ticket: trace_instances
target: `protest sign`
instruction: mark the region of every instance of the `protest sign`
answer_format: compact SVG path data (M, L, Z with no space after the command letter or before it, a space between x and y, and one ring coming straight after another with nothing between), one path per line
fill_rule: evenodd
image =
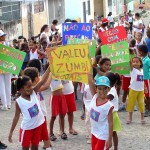
M78 45L69 45L55 48L51 48L47 49L47 52L51 70L53 79L69 80L81 82L85 83L89 83L88 82L87 74L90 72L91 66L91 59L89 55L88 44L80 44Z
M129 51L128 42L126 41L120 41L122 42L112 43L114 44L105 45L101 47L102 56L103 58L106 57L111 59L111 71L115 73L118 73L123 75L125 74L129 74L130 72L130 66L129 62L130 60Z
M6 46L2 44L0 44L0 69L1 71L2 69L1 74L3 70L3 72L8 72L12 74L18 75L20 72L22 65L23 62L25 57L26 53L20 51L10 47Z
M92 39L92 24L90 23L66 23L62 24L62 33L63 41L63 45L66 45L69 38L73 38L86 39Z
M96 47L96 40L82 39L72 38L74 39L69 38L67 42L67 44L81 44L88 43L89 45L89 49L91 57L94 57L95 59Z
M106 44L110 44L126 40L128 40L127 37L127 35L124 27L123 26L120 26L116 27L112 29L107 30L103 32L99 32L100 39L102 40L102 44L105 45Z

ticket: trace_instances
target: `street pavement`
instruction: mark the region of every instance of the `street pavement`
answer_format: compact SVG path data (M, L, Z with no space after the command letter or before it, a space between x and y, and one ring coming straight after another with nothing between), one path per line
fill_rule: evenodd
M150 117L146 118L146 122L148 122L144 125L141 125L140 120L140 113L138 112L134 112L133 123L130 125L126 125L127 112L120 112L119 114L122 124L123 128L122 132L118 133L119 139L119 150L149 150L150 138ZM74 136L69 134L68 132L68 128L67 115L66 118L66 122L65 129L68 136L68 140L64 141L58 136L58 139L54 142L52 142L53 148L53 150L90 150L90 145L86 143L87 139L86 138L87 132L84 123L84 121L80 119L80 116L82 112L82 100L78 100L76 101L78 110L75 112L74 127L78 132L80 134ZM14 132L13 137L13 144L9 143L7 139L11 125L15 110L15 103L13 100L11 110L7 111L0 111L0 139L8 145L8 149L6 150L21 150L21 147L19 142L18 141L21 118ZM50 92L49 90L44 92L44 95L47 106L48 115L47 119L49 124L49 102ZM59 127L58 122L58 120L56 120L54 128L54 131L55 135L58 135ZM40 146L40 150L42 150L42 146L43 144L41 141ZM82 98L79 94L78 99Z

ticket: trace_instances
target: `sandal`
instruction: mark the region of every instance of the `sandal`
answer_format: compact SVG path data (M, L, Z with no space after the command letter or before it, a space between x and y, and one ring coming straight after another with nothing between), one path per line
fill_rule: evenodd
M54 141L58 138L53 134L51 134L49 138L50 138L51 141Z
M66 140L68 138L66 133L62 133L61 135L61 139Z
M143 125L147 122L145 120L141 120L141 124Z

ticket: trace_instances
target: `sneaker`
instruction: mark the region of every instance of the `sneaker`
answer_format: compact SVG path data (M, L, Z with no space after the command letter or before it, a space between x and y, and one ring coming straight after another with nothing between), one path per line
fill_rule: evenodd
M137 107L135 105L134 110L134 111L138 111Z
M7 111L9 109L6 107L2 106L1 109L3 111Z
M10 109L11 109L11 105L8 105L7 108Z
M7 147L5 144L0 141L0 149L6 149Z
M89 139L88 141L87 139L87 144L91 144L91 139Z
M150 111L149 110L145 110L144 117L149 117L150 115Z
M126 107L127 106L124 105L120 106L118 111L126 111Z

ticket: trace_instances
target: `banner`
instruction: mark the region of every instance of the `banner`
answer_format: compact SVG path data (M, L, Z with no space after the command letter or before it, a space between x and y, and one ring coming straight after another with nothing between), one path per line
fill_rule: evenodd
M26 53L20 51L10 47L6 46L2 44L0 44L0 67L1 73L5 72L9 72L9 73L17 75L19 74L24 60Z
M100 39L102 40L102 44L105 45L106 44L110 44L126 40L128 41L127 35L124 27L123 26L119 26L112 29L110 29L108 30L103 32L99 32Z
M129 61L130 63L129 49L128 42L126 41L120 41L122 42L112 43L114 44L105 45L101 47L102 57L104 58L106 57L111 59L111 71L115 73L118 73L123 75L128 74L130 74L130 65Z
M73 39L69 38L67 42L67 44L81 44L88 43L89 45L89 49L91 57L94 57L95 59L96 49L96 40L80 39L74 38Z
M54 48L48 48L47 51L49 61L52 74L52 78L55 79L68 80L81 82L86 83L88 83L88 75L86 75L90 72L91 68L91 59L89 55L89 53L88 44L80 44L78 45L70 45Z
M90 23L66 23L62 24L62 33L63 41L63 45L66 45L69 38L73 38L86 39L92 39L92 24Z

